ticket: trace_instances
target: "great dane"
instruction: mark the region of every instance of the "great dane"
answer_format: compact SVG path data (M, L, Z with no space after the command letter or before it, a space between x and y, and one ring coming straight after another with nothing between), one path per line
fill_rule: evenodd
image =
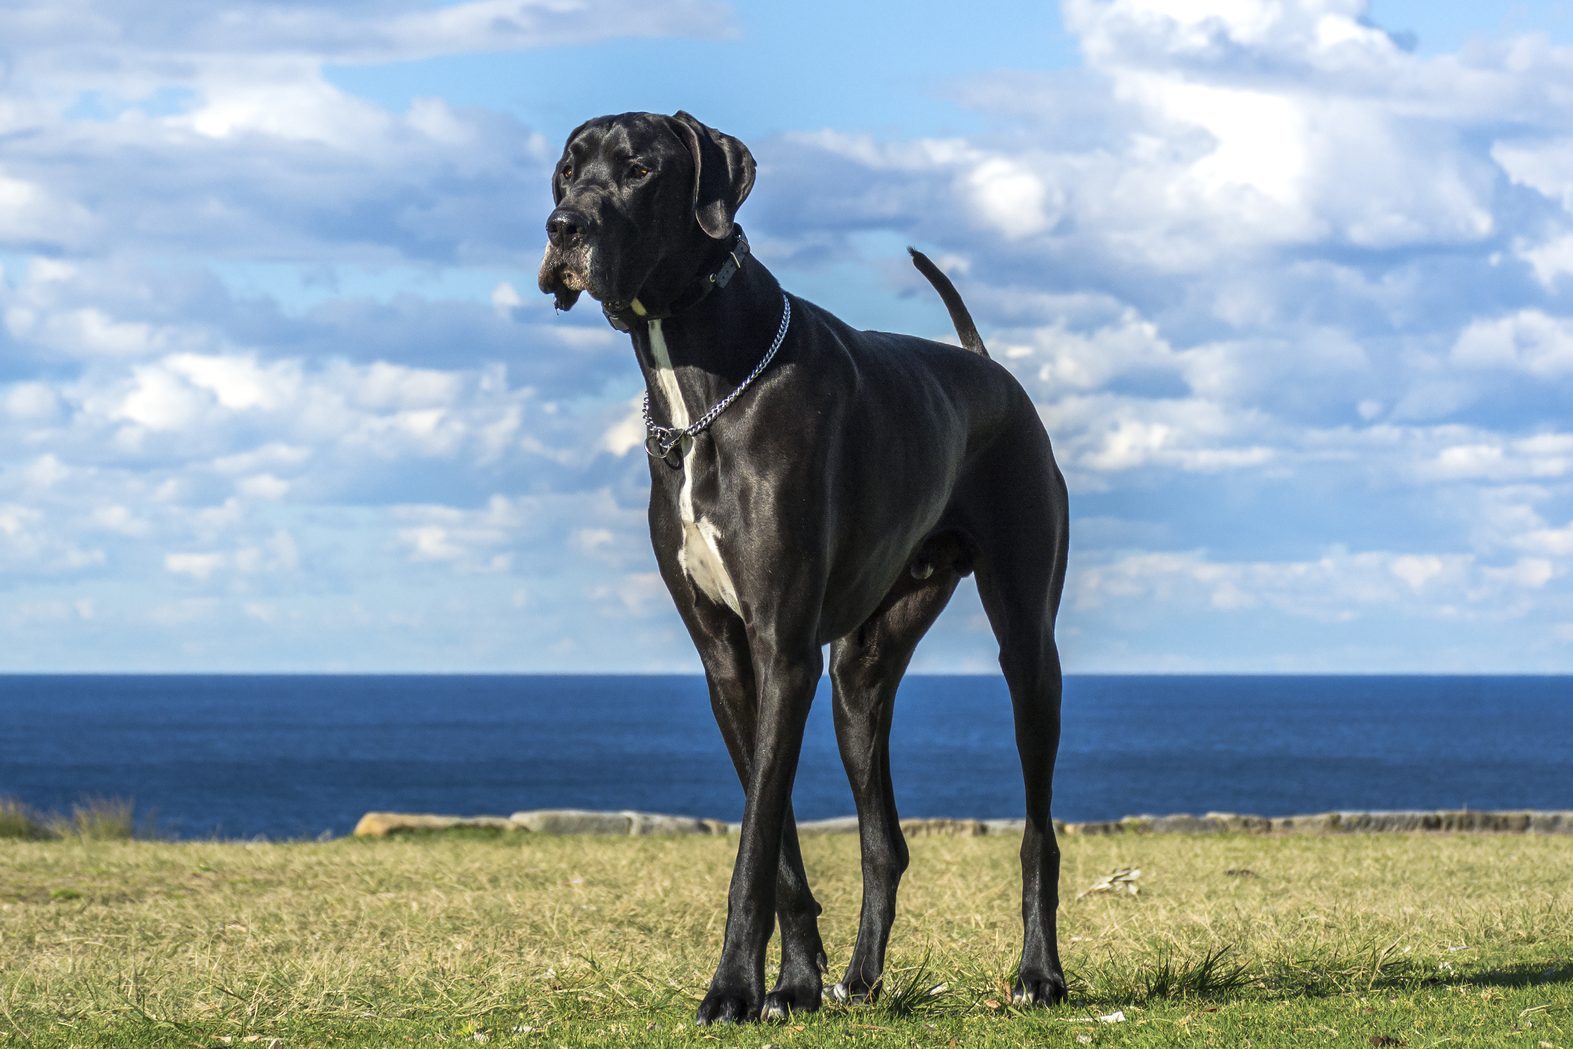
M775 1018L820 1007L826 960L794 822L791 792L806 720L829 643L835 730L859 817L863 889L860 924L849 968L831 993L840 1000L868 1000L878 994L899 881L910 861L893 796L888 747L896 688L919 641L964 576L974 571L1011 696L1025 790L1026 824L1022 845L1024 945L1013 995L1018 1004L1058 1003L1066 994L1055 934L1060 857L1049 811L1060 728L1061 672L1053 631L1067 562L1067 492L1040 418L1024 388L989 356L950 280L916 250L912 258L947 304L963 347L896 334L855 330L822 308L787 293L751 253L734 216L754 185L755 161L743 143L682 113L624 113L588 120L570 134L555 173L539 287L566 310L587 290L615 327L629 334L646 383L651 537L660 572L702 660L714 712L746 795L721 957L697 1016L699 1023ZM780 922L782 969L773 991L763 989L767 942Z

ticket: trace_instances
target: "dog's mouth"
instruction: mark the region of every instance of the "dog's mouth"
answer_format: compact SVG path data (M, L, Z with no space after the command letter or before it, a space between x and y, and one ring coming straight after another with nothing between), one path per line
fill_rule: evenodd
M553 295L555 308L561 311L569 310L577 301L582 292L590 291L593 297L598 297L591 286L589 253L586 248L580 247L561 252L549 245L544 254L538 277L538 286L543 293Z

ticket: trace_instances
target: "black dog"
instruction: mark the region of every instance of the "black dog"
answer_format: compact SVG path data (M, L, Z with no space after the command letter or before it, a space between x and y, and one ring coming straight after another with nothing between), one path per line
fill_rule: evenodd
M556 171L539 285L565 310L587 289L616 327L629 332L646 382L651 479L650 528L659 568L703 661L714 711L747 796L721 959L698 1013L699 1022L751 1020L819 1007L826 961L800 853L790 798L805 722L829 642L837 738L856 802L862 851L863 901L856 947L836 998L867 999L878 993L899 879L909 863L889 774L888 742L895 691L915 647L963 577L974 570L1011 694L1026 795L1026 828L1022 846L1024 945L1014 997L1018 1004L1061 1002L1066 990L1055 940L1059 853L1050 816L1051 783L1060 730L1061 673L1053 630L1064 579L1068 532L1066 491L1041 420L1023 387L988 356L964 305L946 277L915 250L914 261L943 296L965 349L890 333L856 331L826 311L782 291L732 221L754 182L755 161L742 143L680 112L674 116L636 113L592 119L571 133ZM781 979L766 995L763 971L767 942L778 919L782 937Z

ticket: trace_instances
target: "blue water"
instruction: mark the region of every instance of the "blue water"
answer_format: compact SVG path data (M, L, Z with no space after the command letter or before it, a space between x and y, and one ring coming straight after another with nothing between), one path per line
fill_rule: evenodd
M90 795L130 797L170 835L291 838L347 833L362 812L373 809L478 814L547 807L624 808L738 819L742 799L699 678L586 676L0 676L0 794L51 811ZM1054 814L1073 820L1211 809L1281 815L1328 809L1468 808L1573 808L1573 678L1349 677L1230 677L1072 677L1067 682ZM897 800L903 816L1020 816L1021 786L1007 692L998 677L911 677L901 687L892 741ZM847 815L854 808L835 747L827 693L821 688L809 725L794 796L800 819Z

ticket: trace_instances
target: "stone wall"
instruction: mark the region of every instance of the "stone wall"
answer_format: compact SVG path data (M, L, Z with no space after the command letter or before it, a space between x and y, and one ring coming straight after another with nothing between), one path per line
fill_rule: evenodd
M1317 834L1403 832L1573 834L1573 811L1455 811L1341 812L1275 817L1222 813L1135 816L1113 821L1056 824L1057 831L1070 835L1177 833ZM448 816L370 811L360 819L352 834L360 838L461 829L565 835L583 834L623 836L736 834L739 825L716 820L628 811L611 812L565 809L520 811L508 816ZM937 819L902 820L902 827L907 836L944 836L1019 835L1024 827L1021 820ZM798 823L801 834L857 833L855 816Z

